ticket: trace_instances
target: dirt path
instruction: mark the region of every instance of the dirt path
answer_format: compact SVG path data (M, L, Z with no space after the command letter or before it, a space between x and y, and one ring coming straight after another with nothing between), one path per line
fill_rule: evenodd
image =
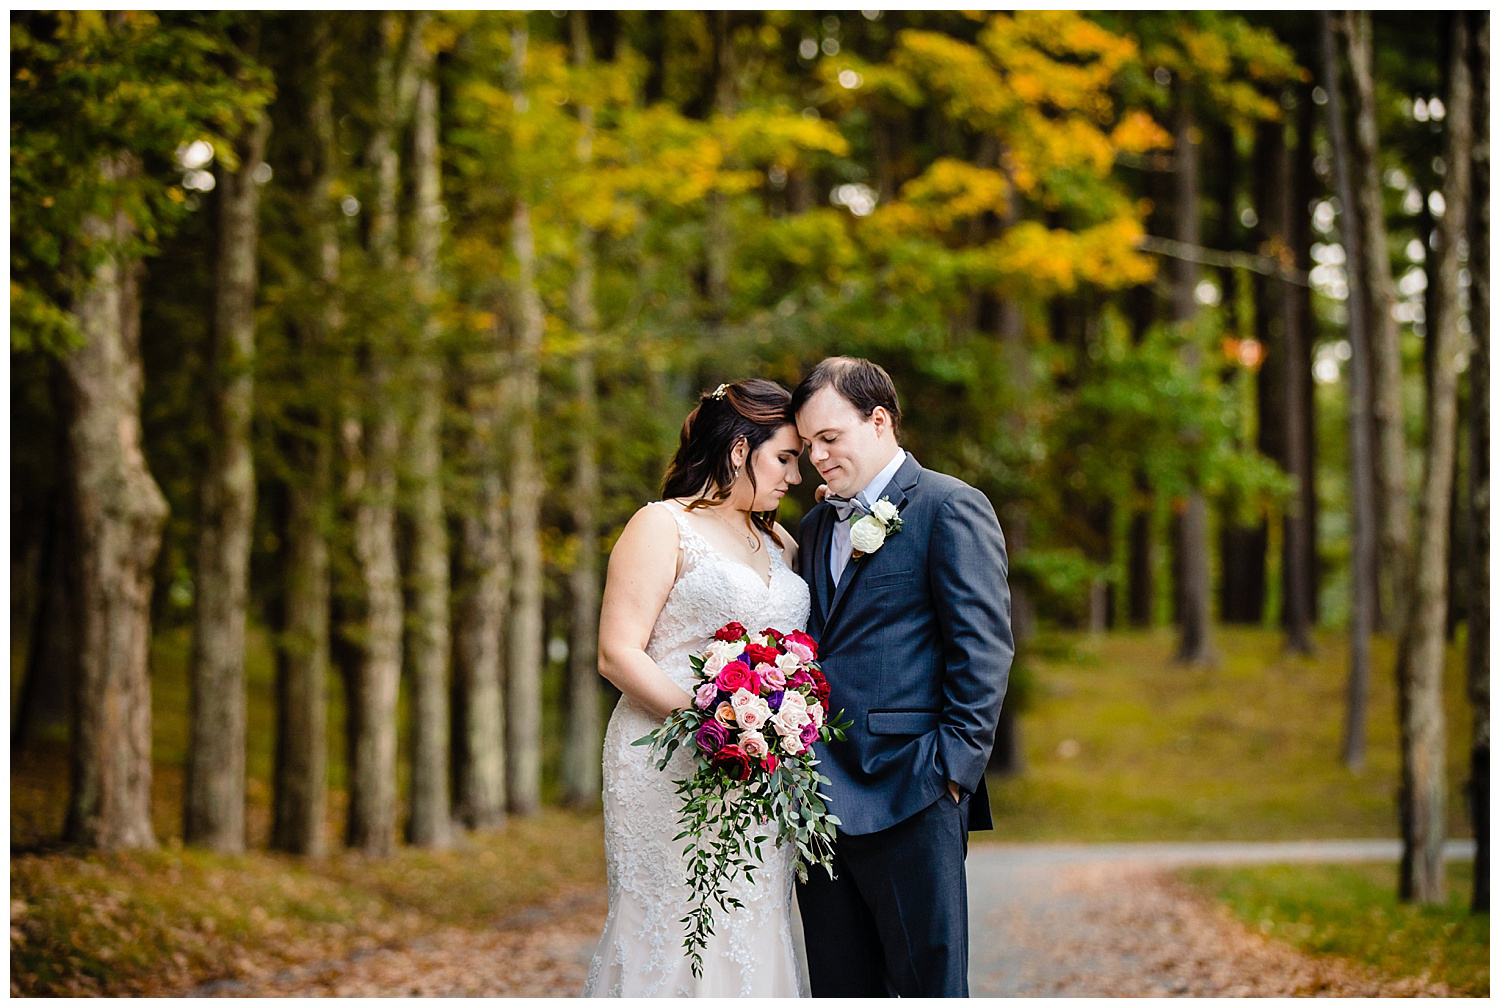
M1247 929L1222 909L1173 882L1166 871L1177 864L1257 861L1386 859L1393 855L1389 843L1310 844L1022 846L975 844L969 854L972 929L971 994L976 997L1449 996L1446 988L1416 980L1387 980L1348 964L1314 959ZM607 909L603 892L577 893L479 932L450 927L402 947L375 951L351 960L306 966L252 982L223 984L193 993L233 996L344 996L577 997Z
M1381 842L1287 844L1127 845L1037 847L973 846L968 857L971 895L971 995L978 997L1097 997L1452 996L1445 986L1409 979L1392 981L1345 962L1312 958L1245 927L1221 907L1172 881L1167 870L1181 864L1389 859L1396 855L1394 846Z

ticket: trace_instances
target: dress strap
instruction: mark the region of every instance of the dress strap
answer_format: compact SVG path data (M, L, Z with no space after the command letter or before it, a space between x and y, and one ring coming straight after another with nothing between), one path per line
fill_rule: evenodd
M652 502L668 511L673 517L679 529L679 547L683 553L696 558L708 553L712 553L712 548L704 538L685 517L685 509L673 502L663 500Z

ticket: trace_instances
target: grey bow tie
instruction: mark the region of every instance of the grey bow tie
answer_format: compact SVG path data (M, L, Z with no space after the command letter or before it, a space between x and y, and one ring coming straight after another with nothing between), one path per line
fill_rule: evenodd
M870 513L869 508L859 494L854 498L845 498L831 494L825 499L836 511L840 522L849 519L853 513L857 512L862 515Z

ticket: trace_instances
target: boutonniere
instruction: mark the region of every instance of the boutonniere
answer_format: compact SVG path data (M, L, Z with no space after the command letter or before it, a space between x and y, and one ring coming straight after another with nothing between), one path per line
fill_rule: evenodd
M853 548L851 559L857 560L880 549L888 537L900 531L903 523L897 507L885 496L871 506L870 513L854 521L850 528L850 541Z

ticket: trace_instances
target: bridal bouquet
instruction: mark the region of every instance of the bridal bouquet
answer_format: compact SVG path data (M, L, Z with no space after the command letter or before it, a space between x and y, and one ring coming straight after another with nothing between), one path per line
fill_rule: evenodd
M814 742L844 738L848 723L828 716L829 688L817 661L817 645L810 636L796 629L787 634L768 628L754 635L734 621L719 629L703 653L689 659L700 680L692 707L676 712L664 725L635 743L662 753L657 769L663 769L679 745L692 744L698 756L693 776L677 783L683 802L678 839L687 838L688 877L697 899L687 918L686 947L695 977L701 974L701 953L713 928L713 908L741 907L727 887L741 872L749 881L762 858L761 844L774 836L775 846L793 845L793 870L805 882L809 865L820 865L832 874L832 846L839 823L816 788L829 780L815 771Z

